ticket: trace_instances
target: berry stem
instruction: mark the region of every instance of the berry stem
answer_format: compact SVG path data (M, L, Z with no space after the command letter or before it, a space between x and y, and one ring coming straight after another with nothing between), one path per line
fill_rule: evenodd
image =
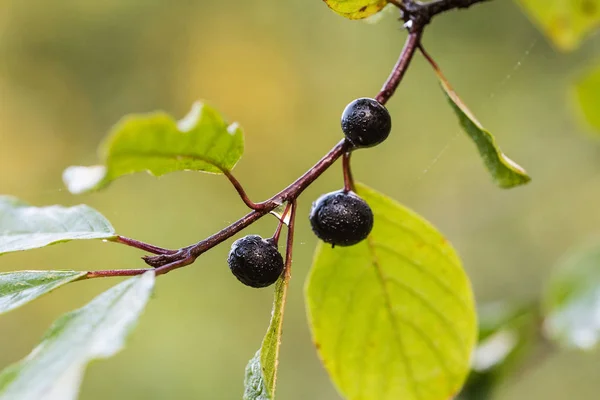
M344 180L344 191L346 192L355 191L354 181L351 169L351 165L350 160L351 156L351 152L346 152L343 156L342 160Z

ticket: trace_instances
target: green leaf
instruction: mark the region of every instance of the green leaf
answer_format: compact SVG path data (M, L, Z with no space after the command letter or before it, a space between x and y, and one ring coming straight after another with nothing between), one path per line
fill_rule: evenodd
M102 215L95 210L85 205L80 205L68 208L60 206L35 207L9 196L0 196L0 254L42 247L52 244L73 240L92 239L107 239L115 236L114 228Z
M289 280L289 276L286 275L277 281L275 289L275 295L271 320L266 334L262 343L261 348L249 362L246 369L244 400L271 400L275 398L275 392L279 352L281 341L283 322L283 318Z
M581 110L585 119L592 127L600 132L600 69L599 67L582 78L575 86L575 94Z
M260 360L261 356L261 349L259 349L248 363L245 370L244 391L243 400L272 400L268 390L266 387L262 371L262 365Z
M70 192L77 194L102 188L118 178L129 174L146 171L155 176L160 176L171 172L187 170L200 171L219 174L232 169L242 156L244 145L243 132L237 123L227 124L218 112L207 105L198 102L194 104L189 114L180 121L176 121L167 114L160 112L142 115L131 115L124 118L115 126L101 147L100 153L104 165L88 167L74 166L64 170L63 179Z
M460 389L468 373L477 333L475 306L470 283L454 250L445 238L421 217L388 198L362 185L357 185L358 194L370 204L375 217L374 229L368 239L354 246L333 248L323 244L318 247L306 287L306 300L310 324L314 341L324 365L338 389L346 399L377 400L436 400L452 398Z
M387 0L324 0L327 5L335 12L349 19L361 19L366 18L382 10L387 4Z
M84 307L60 317L46 333L41 342L26 358L7 368L0 374L0 400L28 399L45 400L56 399L67 400L76 399L86 366L91 360L111 357L122 349L126 338L138 320L150 296L154 283L154 272L150 271L139 277L129 279L101 294Z
M486 304L479 309L479 342L472 361L472 371L458 398L460 400L483 400L493 398L496 390L503 381L524 361L526 356L532 351L538 337L538 331L539 313L537 305L529 304L517 306L502 302Z
M559 49L567 51L577 48L582 40L597 27L600 25L600 0L519 0L526 12L539 27L552 41Z
M80 278L86 274L86 272L76 271L19 271L15 272L0 273L0 314L10 311L23 305L57 288Z
M493 135L486 130L482 126L452 88L439 69L435 71L440 80L443 89L452 108L458 117L462 127L476 145L483 160L495 183L502 188L511 188L528 183L531 179L523 168L507 157L499 148Z
M557 265L546 288L544 308L545 314L545 332L547 336L565 347L586 350L590 350L596 346L600 338L600 244L596 242L586 244L569 252Z

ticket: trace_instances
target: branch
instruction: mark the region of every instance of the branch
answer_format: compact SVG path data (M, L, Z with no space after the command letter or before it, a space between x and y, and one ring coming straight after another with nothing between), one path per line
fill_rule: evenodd
M166 249L146 243L133 239L128 238L123 236L116 236L113 238L106 239L109 241L122 244L148 252L153 254L160 255L173 254L177 252L177 251Z
M355 187L354 180L352 173L350 160L352 152L348 152L344 154L342 159L343 163L344 188L345 192L355 191Z
M476 4L492 0L436 0L431 2L425 3L419 3L424 10L430 18L438 14L446 12L455 9L464 9Z
M183 248L176 253L171 255L161 255L144 258L145 262L152 267L158 268L185 259L193 261L202 254L231 237L259 219L266 215L285 202L294 200L339 158L345 153L350 150L351 145L344 139L337 144L337 145L309 170L294 182L268 200L257 204L260 208L253 211L227 227L207 238L193 245Z
M415 31L410 33L398 60L391 73L380 92L375 99L384 106L391 97L392 97L403 78L418 47L423 33L423 28L421 27Z
M197 243L180 249L176 251L164 249L130 239L119 237L113 240L155 254L155 256L147 256L143 258L148 265L154 268L156 275L161 275L193 263L200 255L233 236L286 202L291 205L290 211L294 214L296 200L306 188L310 185L343 155L345 188L352 187L353 181L350 169L349 153L353 150L349 142L343 139L309 170L290 185L267 200L257 204L250 200L242 186L231 173L223 171L247 206L252 209L250 213L220 231ZM414 55L420 44L424 30L434 16L453 9L466 8L474 4L491 0L436 0L426 3L413 0L389 0L402 11L402 16L409 34L399 58L390 75L375 99L384 105L393 95L404 77ZM87 274L85 278L140 275L151 269L93 271ZM288 229L288 247L293 231L292 221ZM291 247L289 251L291 262Z

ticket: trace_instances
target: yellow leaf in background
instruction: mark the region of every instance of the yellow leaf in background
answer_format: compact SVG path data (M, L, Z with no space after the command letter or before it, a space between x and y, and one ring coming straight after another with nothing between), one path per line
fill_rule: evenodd
M350 19L364 19L382 10L387 4L387 0L324 0L327 5L338 14Z
M573 50L579 46L580 42L596 28L600 26L600 0L517 0L519 2L532 19L560 50L567 51Z

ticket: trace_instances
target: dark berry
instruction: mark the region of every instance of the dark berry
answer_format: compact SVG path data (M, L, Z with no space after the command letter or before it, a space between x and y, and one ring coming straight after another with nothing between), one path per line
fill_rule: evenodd
M238 280L248 286L259 288L266 287L276 282L284 268L284 262L282 257L272 240L266 240L257 235L249 235L235 241L232 245L228 258L228 263L231 270Z
M352 143L355 147L372 147L384 141L388 136L391 130L391 118L387 109L380 103L374 99L366 98L359 98L350 103L344 110L341 121L342 129L348 141Z
M322 240L333 245L344 246L351 246L363 240L368 236L372 229L374 220L372 211L366 202L353 192L337 191L323 195L314 202L310 214L310 220L314 233Z

